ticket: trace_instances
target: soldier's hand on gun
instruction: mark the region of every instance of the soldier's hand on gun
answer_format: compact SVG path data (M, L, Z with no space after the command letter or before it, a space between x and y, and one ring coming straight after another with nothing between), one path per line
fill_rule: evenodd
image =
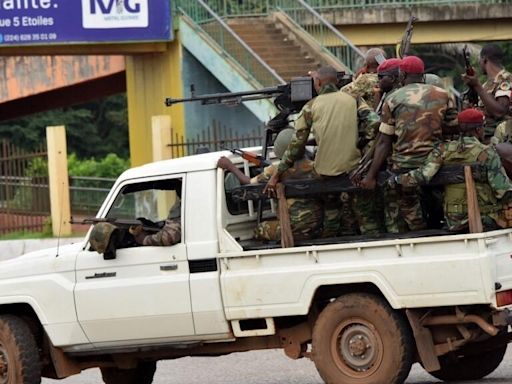
M143 228L142 225L133 225L129 227L129 233L134 236L134 237L139 235L139 234L143 232Z
M472 88L475 88L480 85L480 83L476 74L474 75L469 75L465 73L461 75L462 79L466 85Z
M370 178L367 176L360 181L359 186L364 189L372 190L376 188L377 183L375 178Z
M279 175L275 172L267 183L263 190L263 193L268 195L270 197L275 197L276 195L276 186L279 181Z

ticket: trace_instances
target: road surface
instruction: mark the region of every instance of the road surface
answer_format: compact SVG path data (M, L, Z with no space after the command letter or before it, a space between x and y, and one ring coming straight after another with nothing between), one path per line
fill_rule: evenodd
M232 354L225 356L209 358L198 357L159 362L154 384L298 384L323 384L312 362L308 359L294 360L287 359L281 350L268 350ZM503 362L497 370L486 378L479 381L463 382L474 384L510 384L512 380L512 346L510 346ZM42 384L98 384L102 383L98 369L90 369L79 375L60 381L44 379ZM428 375L418 364L415 364L406 382L408 384L432 384L441 382Z

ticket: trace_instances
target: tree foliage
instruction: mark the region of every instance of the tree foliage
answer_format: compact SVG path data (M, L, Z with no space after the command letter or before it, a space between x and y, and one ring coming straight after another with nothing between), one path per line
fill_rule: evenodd
M78 158L103 157L110 153L115 153L122 158L129 158L127 108L126 95L122 94L108 97L81 105L56 109L0 123L0 138L7 138L18 147L31 151L35 149L45 138L47 126L66 125L68 153L75 153Z

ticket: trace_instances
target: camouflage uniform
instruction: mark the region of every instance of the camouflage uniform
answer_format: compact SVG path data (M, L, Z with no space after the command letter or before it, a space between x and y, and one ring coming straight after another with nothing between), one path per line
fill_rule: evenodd
M309 239L319 236L321 228L323 215L322 203L317 199L306 198L286 198L289 213L292 232L295 239ZM294 167L287 170L283 175L282 180L299 179L310 179L318 177L313 168L313 162L307 159L302 159L295 162ZM281 237L281 233L279 220L267 220L258 224L254 232L254 237L257 239L278 241ZM251 183L267 183L275 171L275 167L271 165L265 168L263 172L251 179Z
M383 108L381 125L379 129L383 134L396 136L391 158L391 167L394 172L401 173L420 167L424 164L425 160L434 147L441 139L443 125L456 125L455 115L446 113L453 108L447 92L440 88L430 85L418 83L411 83L395 91L386 98ZM389 187L385 189L385 218L387 231L392 233L403 232L407 226L409 230L420 230L426 227L420 201L421 190L417 187L399 186ZM448 116L453 119L448 121Z
M424 166L398 178L398 182L402 184L415 185L429 182L437 172L442 164L468 164L479 163L485 165L487 183L476 182L475 186L483 224L485 229L493 229L497 226L503 227L507 226L502 204L510 202L510 196L506 193L512 191L512 183L503 169L499 156L493 147L484 145L476 137L465 136L441 145L429 155ZM443 206L447 225L450 230L461 230L468 227L468 215L466 189L465 183L446 185L445 189Z
M305 146L311 131L315 137L318 145L314 165L316 173L323 177L336 176L353 170L357 165L362 155L356 145L361 136L371 139L375 134L375 128L378 124L379 118L362 99L356 99L343 92L339 92L334 85L329 84L322 87L318 96L307 103L303 108L295 126L296 132L281 160L278 167L278 173L282 174L293 165L296 160L304 156ZM353 226L352 221L355 215L342 215L343 203L339 196L328 196L323 197L326 209L324 223L325 231L322 236L327 237L335 236ZM367 228L361 228L361 232L367 233L374 230L374 225ZM372 219L367 219L366 224L372 223ZM360 214L364 216L369 213L361 212ZM347 221L340 223L341 218Z
M142 245L151 246L167 246L179 243L181 240L181 201L178 200L171 209L162 229L156 233L150 234L147 232L142 232L134 236L137 243Z
M512 121L511 119L507 119L499 124L496 128L494 135L491 139L491 144L496 145L502 143L512 143Z
M487 80L483 85L484 90L488 93L492 94L495 98L504 97L502 96L508 97L510 101L512 98L512 74L504 69L497 74L495 78L491 80ZM494 117L487 115L485 106L484 106L483 102L479 99L478 107L486 116L485 133L485 137L492 137L497 126L501 121L494 118Z
M375 95L374 88L377 87L379 82L377 73L363 73L357 77L354 81L348 84L340 89L355 98L362 98L371 108L375 110L376 106L376 99Z

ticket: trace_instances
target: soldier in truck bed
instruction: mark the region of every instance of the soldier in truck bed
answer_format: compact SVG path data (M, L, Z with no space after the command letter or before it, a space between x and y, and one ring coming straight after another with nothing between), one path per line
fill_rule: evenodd
M475 90L479 97L478 108L486 115L485 136L486 143L493 135L498 124L505 119L507 115L510 115L510 111L512 96L512 74L505 69L503 65L504 54L501 48L495 44L485 44L481 50L479 63L480 69L487 77L487 81L482 85L479 81L477 75L472 76L465 74L461 76L467 85Z
M458 118L460 135L458 139L441 144L430 153L423 166L411 172L396 176L395 180L398 184L406 186L413 186L427 183L432 179L443 164L466 164L481 163L485 168L486 182L476 181L476 189L484 230L510 227L510 212L509 205L512 195L512 184L503 167L499 156L493 146L487 146L481 142L484 138L484 114L476 109L467 109L459 113ZM468 229L468 210L465 183L445 185L443 209L448 230L458 231Z
M288 208L292 232L294 239L311 239L320 236L323 218L323 207L322 203L319 199L309 198L286 198ZM249 184L266 183L276 171L276 167L272 165L265 168L263 172L251 178L243 173L226 157L221 157L218 162L218 167L230 171L239 181L241 185ZM313 168L313 162L305 157L303 157L295 161L294 165L283 174L283 179L310 179L318 177ZM278 219L261 221L256 227L254 233L254 237L260 240L279 241L281 237L281 227ZM294 133L294 128L286 128L281 131L276 138L274 144L274 152L278 158L282 157Z

